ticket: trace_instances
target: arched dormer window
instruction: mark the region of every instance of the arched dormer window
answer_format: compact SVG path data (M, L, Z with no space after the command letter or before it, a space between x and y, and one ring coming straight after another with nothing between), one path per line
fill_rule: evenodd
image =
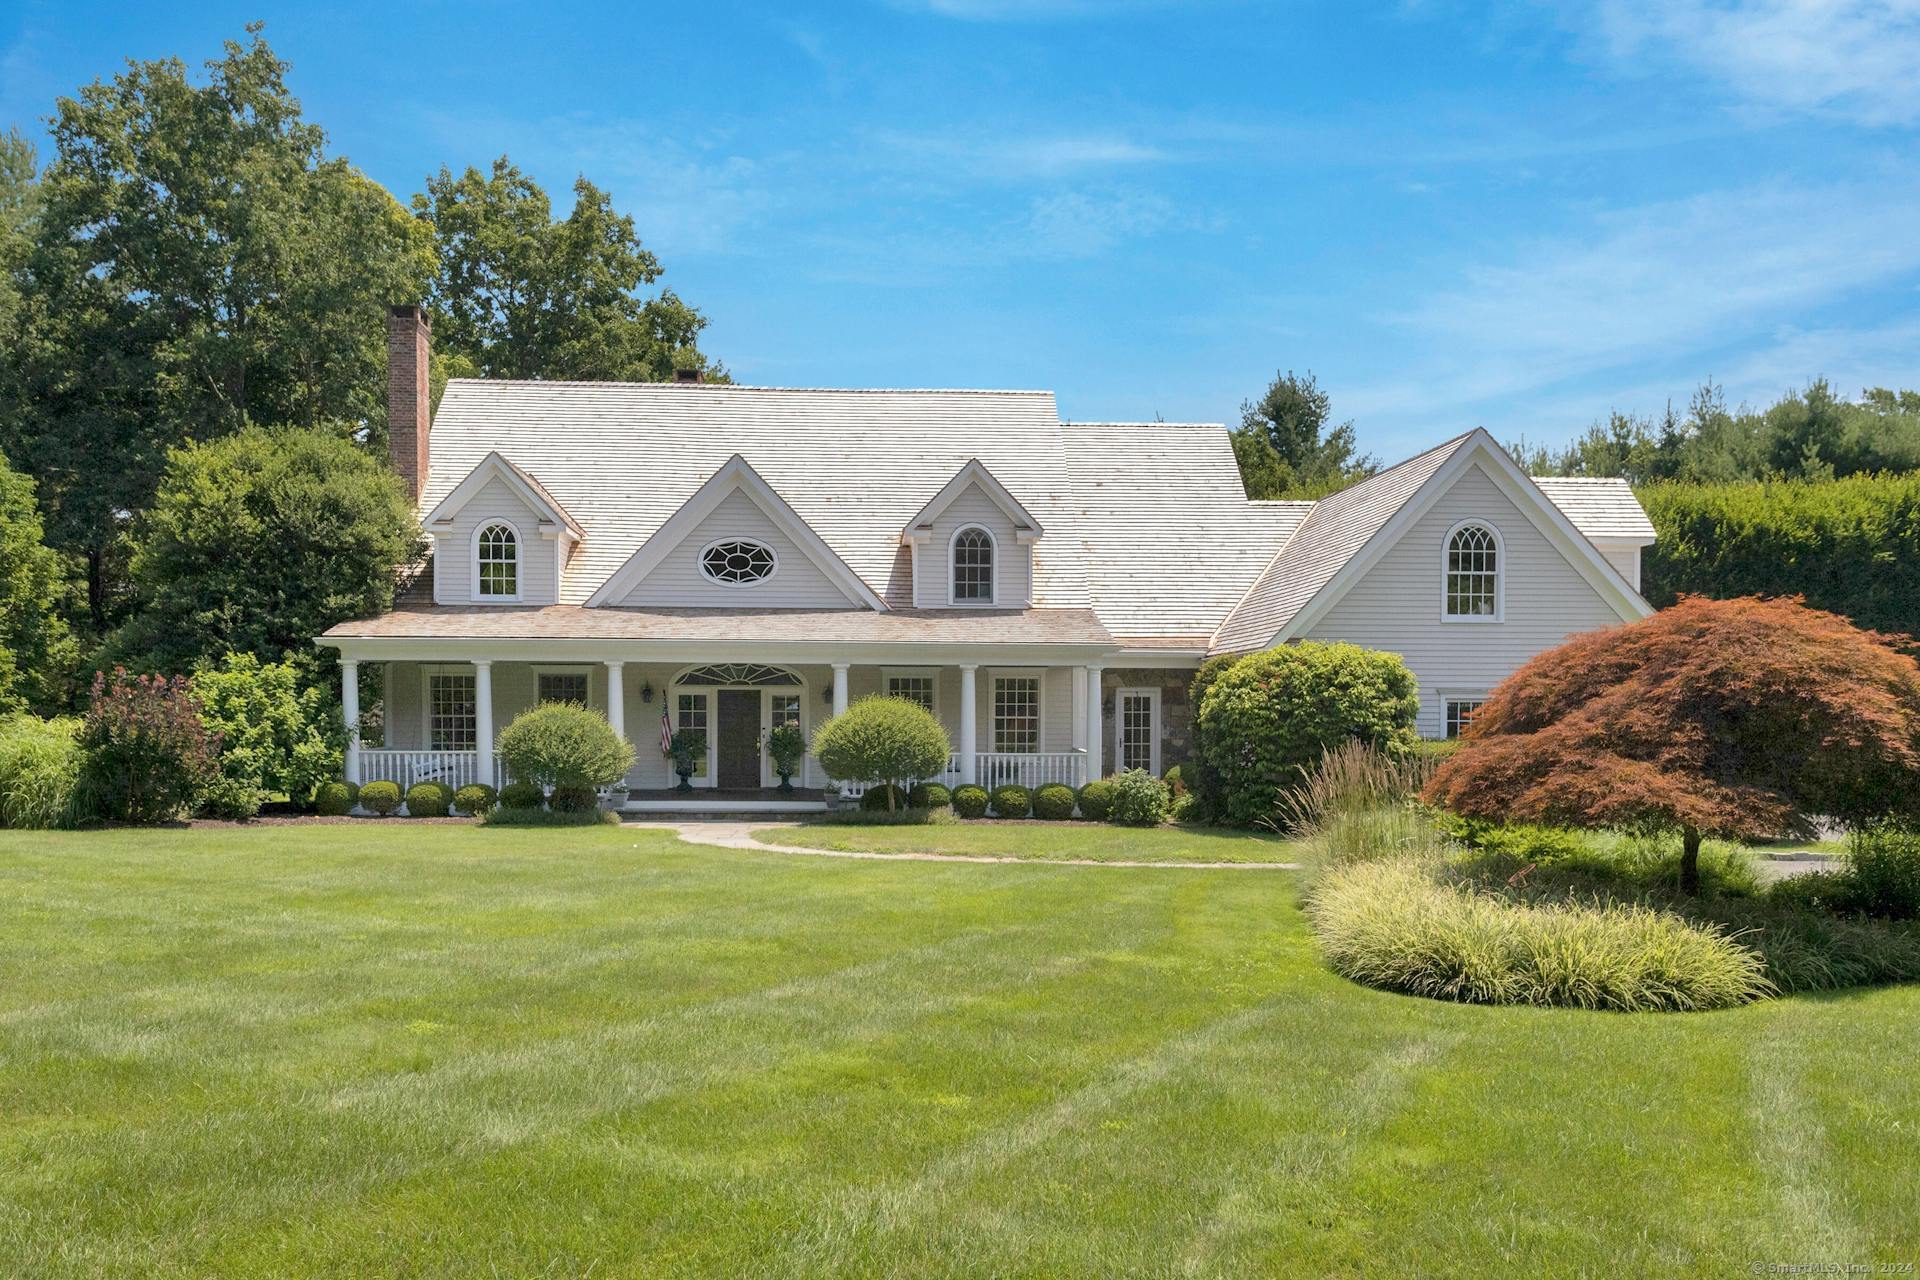
M958 530L951 545L951 601L956 604L992 604L995 600L995 543L990 533L976 525Z
M1449 533L1445 544L1443 586L1443 618L1449 620L1499 621L1502 613L1502 547L1497 530L1483 522L1471 521L1455 526Z
M483 600L519 600L519 539L513 527L503 522L493 522L482 527L476 534L474 576L476 598Z

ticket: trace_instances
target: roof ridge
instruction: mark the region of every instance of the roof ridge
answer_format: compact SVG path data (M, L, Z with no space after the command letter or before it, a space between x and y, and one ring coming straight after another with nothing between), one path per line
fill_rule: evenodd
M1069 428L1160 428L1193 429L1226 429L1226 424L1215 422L1167 422L1159 421L1151 422L1129 421L1082 421L1062 419L1061 426Z
M688 384L664 381L591 380L583 379L520 379L481 377L482 378L448 378L447 387L458 385L568 388L573 387L596 387L625 389L666 390L674 392L732 390L848 394L906 394L1055 396L1051 389L1005 388L881 387L841 387L728 383Z

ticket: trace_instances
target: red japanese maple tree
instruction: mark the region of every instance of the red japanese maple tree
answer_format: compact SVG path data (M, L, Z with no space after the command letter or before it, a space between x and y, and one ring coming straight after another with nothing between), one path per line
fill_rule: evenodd
M1806 608L1799 600L1686 598L1651 619L1581 636L1536 657L1496 689L1466 728L1462 749L1439 769L1424 793L1427 800L1469 817L1646 830L1678 830L1683 838L1682 889L1698 892L1698 852L1703 835L1748 838L1810 833L1816 815L1852 823L1882 816L1920 816L1920 664L1899 649L1899 639L1858 629L1839 616Z

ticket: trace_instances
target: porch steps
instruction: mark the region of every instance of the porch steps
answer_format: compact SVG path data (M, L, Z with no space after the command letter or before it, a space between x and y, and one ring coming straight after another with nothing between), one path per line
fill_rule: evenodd
M824 800L786 799L717 799L709 800L675 798L630 800L618 807L618 812L627 815L642 815L650 817L682 815L689 816L719 816L741 814L761 816L814 814L827 812L830 805Z

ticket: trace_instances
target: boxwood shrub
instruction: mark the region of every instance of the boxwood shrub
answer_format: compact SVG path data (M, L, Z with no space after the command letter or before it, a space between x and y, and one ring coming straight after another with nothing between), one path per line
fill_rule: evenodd
M436 781L422 781L409 788L406 794L406 808L409 817L447 817L453 796L452 790L444 784Z
M974 784L963 784L952 791L952 807L958 817L970 819L979 819L986 814L990 800L989 794L984 788Z
M1077 795L1077 802L1082 816L1089 821L1104 822L1109 818L1113 800L1113 788L1110 782L1097 779L1082 786Z
M1044 783L1032 794L1032 810L1035 817L1046 820L1064 820L1072 818L1077 798L1072 788L1060 783Z
M1005 819L1017 819L1029 816L1032 806L1032 796L1027 788L1012 783L995 787L989 794L989 801L993 816Z
M545 796L541 787L534 783L522 781L515 781L508 784L498 795L499 807L521 811L538 810L544 808Z
M330 781L320 785L315 792L315 811L324 816L342 816L351 812L359 796L360 788L350 781Z
M1109 781L1113 791L1108 820L1118 824L1136 826L1157 826L1166 820L1170 799L1168 785L1144 770L1129 770L1116 775Z
M456 811L465 816L483 816L498 803L498 795L494 788L486 784L474 783L459 788L454 794L453 805Z
M939 783L921 782L915 784L909 794L908 803L911 808L931 810L950 806L952 802L952 792L945 786Z
M380 817L391 816L399 807L402 797L398 783L387 780L377 780L362 785L358 797L359 806Z

